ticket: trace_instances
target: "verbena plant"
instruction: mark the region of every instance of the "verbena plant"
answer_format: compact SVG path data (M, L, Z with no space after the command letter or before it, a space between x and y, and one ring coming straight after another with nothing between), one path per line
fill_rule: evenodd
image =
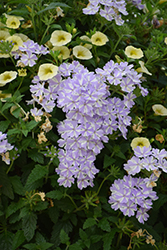
M167 153L165 143L167 139L166 121L167 113L166 87L167 75L167 36L166 32L167 6L165 0L155 1L125 0L117 1L99 0L79 1L65 0L61 2L51 1L11 0L0 3L0 112L0 249L5 250L27 249L32 250L68 250L102 249L106 250L143 249L166 249L167 227L167 211L166 207L167 197Z

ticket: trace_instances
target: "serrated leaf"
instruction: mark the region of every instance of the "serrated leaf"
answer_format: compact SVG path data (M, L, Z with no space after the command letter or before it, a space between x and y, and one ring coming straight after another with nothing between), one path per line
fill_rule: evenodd
M111 248L111 244L115 234L118 230L119 229L115 228L110 231L112 232L106 233L103 237L103 243L104 241L103 248L105 250L110 250Z
M69 221L63 221L59 220L54 226L52 232L51 242L53 242L57 247L60 243L60 239L59 237L61 229L63 229L67 234L72 231L73 226L72 225Z
M22 147L23 150L27 149L27 148L33 140L31 137L26 137L28 138L24 138L21 143Z
M12 214L14 213L25 205L25 201L23 200L19 200L19 201L15 203L16 202L12 202L7 208L6 213L6 218L7 218Z
M38 122L37 122L34 120L30 121L30 122L26 124L27 129L30 131L34 128L40 123Z
M45 176L48 172L47 168L45 167L47 166L42 166L38 164L39 165L35 165L35 167L31 172L27 180L27 181L26 185L30 184L40 179Z
M160 194L158 195L159 199L154 202L153 208L156 210L158 210L162 205L163 207L163 204L167 202L167 195L163 194Z
M24 233L24 235L27 241L30 241L33 237L34 236L37 222L37 218L36 214L32 213L28 214L22 218L22 225Z
M3 112L7 109L14 105L15 104L6 102L2 107L1 112Z
M23 231L19 230L20 231L17 231L14 237L12 245L12 250L16 250L25 240L25 237Z
M25 244L23 247L29 250L37 250L37 245L34 243L28 243L30 244Z
M122 159L126 160L126 158L124 154L120 151L117 153L116 152L116 156L117 156Z
M107 219L108 218L103 218L99 221L98 226L98 227L102 229L104 231L110 232L111 230L110 224L109 223Z
M27 137L29 130L23 129L21 130L24 136Z
M89 228L90 227L96 224L96 220L93 218L90 218L86 219L86 220L83 225L83 229Z
M46 197L53 199L55 199L59 200L64 196L62 192L58 190L54 190L49 192L46 194Z
M28 152L28 156L35 162L37 162L43 164L44 162L44 156L39 152L37 151L39 150L34 149L32 150L31 150Z
M55 206L51 207L50 207L48 211L49 216L51 220L54 224L56 224L59 216L59 209Z
M16 128L12 129L10 129L7 133L8 136L15 134L20 134L21 132L22 131Z
M61 243L66 244L67 244L70 238L69 237L67 233L62 229L61 228L60 235L60 239Z
M11 122L7 120L8 121L1 121L0 124L0 130L3 134L7 129L8 127Z
M24 195L25 191L22 183L21 182L20 177L18 176L13 176L8 178L10 179L10 180L14 190L14 192L20 195Z
M70 6L64 3L59 2L53 3L55 2L51 2L46 8L42 10L37 12L37 16L38 15L48 10L55 9L57 7L66 7L70 8Z
M14 234L12 234L12 233L8 231L4 231L4 232L0 234L0 249L5 250L13 249L12 248L12 246Z
M79 231L79 235L82 240L85 240L89 237L88 236L85 231L83 231L80 227Z
M69 250L84 250L76 243L73 244L69 246Z

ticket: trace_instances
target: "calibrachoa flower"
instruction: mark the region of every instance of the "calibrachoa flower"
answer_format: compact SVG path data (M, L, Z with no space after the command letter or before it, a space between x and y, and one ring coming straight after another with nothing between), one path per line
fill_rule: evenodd
M125 55L130 58L137 59L139 59L143 57L144 56L142 50L140 48L138 49L132 46L127 46L125 49Z
M8 28L17 29L19 28L20 24L20 23L19 19L15 16L9 16L6 21L6 25Z
M85 42L85 40L86 42L87 40L89 43L90 41L90 43L81 44L83 46L90 50L92 47L92 45L90 44L91 42L91 39L87 36L85 35L84 35L79 38Z
M137 137L133 139L131 143L131 146L134 151L134 148L138 147L136 146L145 147L143 146L148 147L150 146L150 143L148 139L143 137Z
M68 47L64 46L55 46L51 49L54 51L59 51L60 52L58 56L58 58L61 58L61 56L63 60L64 60L70 57L70 49L69 51Z
M136 71L140 73L145 73L149 75L152 75L152 73L150 73L144 65L144 62L143 61L139 61L139 63L141 67L137 68Z
M17 72L15 71L5 71L4 73L0 74L0 87L4 86L5 85L9 82L13 81L17 76Z
M121 179L115 180L111 187L110 186L111 195L109 198L109 203L114 210L116 210L120 209L123 213L126 216L130 216L128 217L134 216L136 211L136 217L140 223L144 223L148 218L149 216L147 213L151 207L152 205L152 201L153 201L159 198L156 196L156 192L152 190L152 187L146 185L148 184L149 178L134 178L129 175L124 177L121 181Z
M51 42L53 46L60 46L65 45L71 41L72 35L68 32L61 30L55 30L51 35L50 42Z
M73 49L73 55L77 58L83 60L88 60L92 58L93 57L91 52L86 47L79 45L77 47L76 45Z
M43 80L47 80L52 78L57 74L58 68L57 66L49 63L45 63L45 64L40 65L38 72L39 79L43 81Z
M22 46L23 42L21 38L19 36L15 35L11 36L10 36L5 40L11 42L14 44L14 45L12 49L12 51L17 51L19 48L19 46Z
M152 108L155 113L155 115L166 116L167 116L167 107L166 109L163 105L159 104L156 104L152 106Z
M96 33L91 36L91 40L92 44L96 45L97 46L102 46L106 44L106 42L110 41L109 40L106 35L101 32L97 31Z

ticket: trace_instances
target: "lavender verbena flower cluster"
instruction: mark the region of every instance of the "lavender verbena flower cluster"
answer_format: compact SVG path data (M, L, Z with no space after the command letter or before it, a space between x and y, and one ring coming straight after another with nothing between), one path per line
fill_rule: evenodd
M126 63L115 63L111 60L105 65L103 69L97 69L95 73L89 71L77 61L73 61L73 63L65 63L61 64L58 70L58 74L52 79L45 81L40 81L38 76L34 77L30 89L33 98L29 103L37 102L41 106L41 109L33 108L31 112L33 116L39 116L43 113L42 108L48 113L52 112L55 105L55 101L57 101L57 106L63 110L66 115L66 119L58 124L58 128L61 138L58 142L60 149L58 156L60 163L56 171L60 176L58 180L59 184L69 188L76 178L77 182L78 188L82 189L88 186L93 186L93 181L95 174L99 172L94 163L96 156L100 152L103 147L103 142L107 143L108 139L107 135L112 133L118 129L120 130L124 138L126 138L127 128L130 124L131 118L129 115L130 109L134 104L134 99L136 96L132 93L136 86L140 88L143 95L147 95L147 90L141 87L140 75L133 68L133 66ZM120 90L125 92L123 99L116 97L110 98L110 93L108 89L110 84L119 86Z
M93 15L97 13L99 10L99 14L103 17L109 21L115 20L115 21L117 25L121 25L125 22L124 21L122 18L121 14L126 15L128 15L128 13L126 9L126 4L125 0L89 0L89 2L86 8L83 8L83 13L87 15ZM145 6L141 4L141 0L129 0L126 2L130 2L134 5L139 9L143 9L144 7Z
M5 155L9 150L13 149L14 145L13 147L10 143L9 144L7 138L7 134L3 134L0 130L0 153L2 157L4 157L6 164L10 164L10 160L9 157L7 161Z
M164 149L161 150L150 147L143 147L137 146L134 150L134 156L125 164L124 165L124 169L131 175L135 175L135 174L140 172L143 169L145 169L149 171L157 170L161 170L160 169L166 173L167 173L167 159L166 161L167 155L167 151Z
M155 182L156 181L156 177L153 173L154 177L147 178L134 178L130 175L126 176L121 180L122 179L115 180L114 184L110 187L111 195L109 198L109 203L114 210L120 209L123 213L126 216L130 216L128 217L134 216L137 210L136 217L140 223L144 223L148 218L149 216L147 213L149 209L150 209L152 205L152 201L156 200L158 198L155 191L153 191L151 186L146 184L150 183L149 182L151 178L153 178Z
M19 46L19 53L17 55L17 60L20 55L20 60L17 61L17 66L21 65L19 64L24 64L26 66L33 67L38 59L37 54L38 56L43 55L45 55L49 53L48 49L44 46L43 45L39 45L32 40L29 40L25 42L24 41L22 46ZM21 55L20 53L21 50Z
M133 216L135 211L137 211L136 218L142 223L147 220L149 216L148 217L147 211L151 208L152 200L158 199L155 192L151 189L157 184L155 182L157 181L159 176L160 176L161 170L167 173L167 151L164 149L161 150L150 147L152 146L147 147L143 147L137 146L134 150L134 156L124 165L124 169L126 170L129 175L128 176L124 176L123 180L116 180L110 189L111 191L111 195L109 199L109 204L110 202L112 208L116 210L119 209L125 214L123 215ZM134 175L140 172L143 168L150 172L151 171L152 173L149 178L142 179L140 178L134 178L130 175Z
M124 21L121 16L121 14L126 15L128 15L128 13L126 10L126 4L124 0L103 0L89 0L89 3L86 8L83 8L83 13L87 15L93 15L97 13L99 10L99 14L103 17L109 21L115 20L115 21L117 25L121 25L125 22Z

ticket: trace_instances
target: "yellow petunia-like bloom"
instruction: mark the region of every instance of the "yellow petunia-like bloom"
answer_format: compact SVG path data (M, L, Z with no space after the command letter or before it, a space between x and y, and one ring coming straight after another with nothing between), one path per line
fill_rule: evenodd
M166 116L167 116L167 107L166 109L163 105L159 104L156 104L152 106L152 108L155 113L155 115Z
M59 60L62 56L63 61L64 60L70 57L70 49L69 51L68 47L64 46L55 46L51 49L54 51L59 51L60 52L58 56Z
M97 46L102 46L106 44L106 42L110 41L109 40L107 36L101 32L97 31L96 33L91 36L91 40L92 44L96 45Z
M76 58L84 60L88 60L92 58L92 53L86 48L84 46L78 45L79 46L75 46L73 49L73 54Z
M90 43L91 43L91 40L88 36L84 35L80 37L81 40L90 42L89 44L88 42L87 44L86 42L83 46L88 49L90 50L92 47L92 45ZM81 45L82 45L82 44L81 43Z
M137 59L139 59L143 57L144 56L142 50L140 48L138 49L132 46L127 46L125 49L125 55L130 58Z
M51 42L53 46L61 46L65 45L71 41L72 35L68 32L60 30L55 30L51 35L50 42Z
M44 79L44 81L52 78L57 75L58 69L59 68L55 65L49 63L45 63L45 64L40 65L38 73L38 75L40 79L41 80L43 81Z
M11 36L9 32L5 30L0 30L0 41L4 41L10 36Z
M15 71L5 71L4 73L0 74L0 87L5 86L3 85L7 85L5 84L12 81L17 77L17 72Z
M143 146L148 147L150 146L150 143L148 139L144 137L137 137L133 139L130 145L131 145L132 149L134 150L134 148L138 147L136 146L145 147Z
M152 73L150 73L144 65L144 62L143 61L139 61L139 63L141 67L140 67L135 70L139 73L145 73L149 75L152 75Z
M23 41L19 36L15 35L9 37L5 40L11 42L14 44L14 45L12 49L12 51L17 51L20 45L21 47L23 43Z
M12 95L9 93L3 93L1 90L0 92L0 99L2 102L6 102L5 98L10 98Z
M18 29L20 25L20 21L17 17L13 16L9 16L9 18L7 18L6 22L6 26L9 28L14 29Z
M167 37L165 37L164 42L166 45L167 43Z

